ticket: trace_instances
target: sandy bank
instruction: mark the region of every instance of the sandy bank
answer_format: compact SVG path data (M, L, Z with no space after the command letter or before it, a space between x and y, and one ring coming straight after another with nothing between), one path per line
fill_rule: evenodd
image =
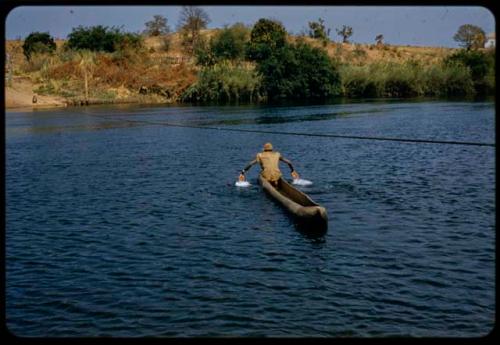
M33 90L33 85L30 80L17 78L12 81L11 86L6 86L5 91L5 105L6 109L19 108L31 108L54 107L65 107L67 104L64 98L53 96L48 96L36 94ZM33 96L36 96L36 103L33 103Z

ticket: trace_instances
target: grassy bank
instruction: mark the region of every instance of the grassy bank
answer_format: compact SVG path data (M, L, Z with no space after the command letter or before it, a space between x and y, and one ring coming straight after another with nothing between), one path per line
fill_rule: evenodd
M29 61L22 54L22 41L7 41L7 51L10 55L13 78L10 86L15 87L16 79L30 80L33 86L33 93L39 95L51 95L63 97L69 105L84 103L158 103L173 102L177 100L182 92L196 80L196 69L187 57L173 50L166 54L161 52L161 39L149 39L145 48L140 50L127 49L112 53L98 52L88 52L84 53L63 49L63 41L57 41L57 51L53 54L34 54Z
M7 87L15 88L18 78L31 81L33 95L52 96L62 99L69 105L108 103L146 103L259 101L267 99L263 87L264 76L260 74L256 61L241 60L225 60L206 66L197 63L196 57L184 52L179 33L166 36L145 38L142 49L124 49L112 53L102 52L81 52L63 49L64 41L56 41L57 49L53 54L36 54L28 61L22 51L22 41L7 41L6 50L10 57L10 77L7 81ZM311 38L288 35L286 40L292 44L301 43L324 50L333 61L340 78L338 96L351 97L385 97L460 96L473 95L479 91L485 94L493 94L495 89L494 80L494 66L478 71L463 63L451 61L450 57L457 54L458 49L444 48L380 45L345 44L330 42L326 44ZM218 35L221 30L215 29L201 32L207 42ZM485 54L494 61L494 51L481 51Z

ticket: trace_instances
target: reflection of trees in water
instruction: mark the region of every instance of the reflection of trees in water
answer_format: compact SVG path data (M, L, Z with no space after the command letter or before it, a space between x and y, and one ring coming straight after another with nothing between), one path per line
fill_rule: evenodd
M264 124L268 124L291 123L295 122L318 121L329 120L344 116L360 114L370 114L374 113L387 112L387 110L377 109L366 109L368 110L350 111L341 111L329 113L325 113L288 116L282 116L281 114L271 115L264 115L253 118L241 119L228 119L209 121L198 123L198 125L205 126L228 125Z

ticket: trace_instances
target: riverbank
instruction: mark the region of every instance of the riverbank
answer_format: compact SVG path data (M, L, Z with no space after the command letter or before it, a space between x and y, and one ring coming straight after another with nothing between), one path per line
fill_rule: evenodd
M5 89L5 106L7 109L26 108L63 107L67 106L67 102L63 97L44 95L38 95L33 92L33 83L29 80L19 78L15 78L12 82L11 87L7 86Z
M88 80L88 96L85 91L85 84L78 53L64 50L65 40L56 40L57 49L54 55L34 55L29 62L23 54L23 40L6 40L6 52L9 59L6 66L5 105L7 109L75 106L95 104L170 104L176 102L182 92L196 81L197 68L192 58L183 53L179 35L173 34L169 37L171 45L167 52L163 47L165 37L150 37L144 39L144 48L140 51L124 51L119 54L94 53ZM32 102L35 96L36 102Z
M6 109L24 107L58 107L103 104L139 103L144 104L171 104L179 102L195 85L201 94L211 95L214 87L222 83L222 88L226 93L232 87L253 74L256 67L254 62L246 61L230 65L228 71L237 71L229 74L225 70L212 76L212 80L203 80L210 68L197 64L196 58L184 51L179 34L174 33L164 37L148 37L144 39L144 48L139 51L128 50L115 53L94 53L86 71L82 69L82 57L78 53L63 50L65 40L57 40L56 54L35 56L28 62L22 52L22 40L6 41L7 54L10 58L8 81L5 89ZM443 64L444 60L456 53L459 49L439 47L396 46L388 44L364 44L329 42L325 45L319 41L308 37L289 35L287 40L293 43L298 41L323 49L334 62L340 74L341 84L341 97L395 97L448 96L463 90L471 90L474 86L467 69L451 68ZM201 32L207 40L216 35L221 29L212 29ZM196 84L201 80L205 88ZM239 88L235 94L242 96ZM255 88L259 88L257 77Z
M11 110L33 108L33 109L59 107L78 106L108 104L167 104L171 103L160 97L150 96L138 94L134 95L124 90L117 90L122 96L112 99L105 99L93 98L85 99L84 97L74 98L69 98L53 95L46 95L40 94L34 91L38 88L30 79L14 78L10 86L6 86L5 91L5 108Z

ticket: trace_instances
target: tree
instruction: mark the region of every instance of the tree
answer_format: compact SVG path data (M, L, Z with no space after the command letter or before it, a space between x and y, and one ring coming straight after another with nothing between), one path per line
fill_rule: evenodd
M184 45L188 52L193 53L197 44L199 43L200 39L200 30L205 29L210 21L208 14L202 9L198 7L192 6L183 6L178 24L178 28L181 33L182 37L182 44Z
M86 50L95 51L112 52L130 47L136 49L142 48L142 38L137 34L121 32L119 28L110 28L99 25L100 26L86 27L80 26L76 28L73 28L72 32L68 35L68 39L66 43L67 48L75 50Z
M253 27L250 34L250 41L247 48L247 55L251 60L259 61L267 58L275 51L285 46L286 42L287 33L283 25L279 21L261 18L257 22Z
M246 48L249 37L250 30L242 23L236 23L230 27L226 26L212 37L209 42L202 40L197 45L194 52L197 64L207 66L213 65L223 60L244 60L246 53Z
M245 59L247 46L249 41L250 31L248 27L241 23L236 23L230 27L226 25L226 26L215 34L209 41L205 39L201 39L195 48L194 54L198 65L211 66L220 62L223 60L229 60L240 61Z
M478 94L485 94L494 89L494 79L488 77L490 76L494 76L495 72L495 61L494 50L493 54L475 50L460 50L455 53L445 58L444 63L447 65L460 64L465 66L469 69L472 80L474 84L474 88Z
M348 43L349 36L350 37L351 37L353 33L353 31L352 27L344 25L343 25L341 30L337 29L336 30L337 34L342 37L342 42L344 43Z
M219 59L243 59L245 56L246 43L249 39L249 30L242 23L237 23L230 27L226 27L217 34L211 42L211 49L215 57Z
M195 57L196 63L197 65L208 66L212 66L218 62L218 59L214 55L212 47L213 41L214 40L208 41L204 39L200 39L196 45L193 53Z
M340 94L340 76L336 69L333 62L324 49L313 47L307 44L303 43L294 46L294 53L296 62L298 67L294 75L295 83L295 89L291 96L305 99L312 98L322 99Z
M305 43L291 44L286 41L287 33L283 25L276 20L260 19L252 29L247 53L249 58L257 63L257 70L262 76L262 85L266 95L269 99L290 98L325 98L340 94L340 77L333 62L325 51L319 48L314 48Z
M89 78L92 77L95 65L95 53L88 50L83 50L78 52L77 56L79 61L79 66L83 74L84 78L85 100L88 101L89 91L88 92Z
M308 22L309 30L309 37L323 41L325 43L327 43L330 32L330 28L326 29L324 24L324 20L320 18L319 18L317 22L313 21L314 22Z
M377 45L382 45L383 43L384 36L381 34L380 34L376 36L375 39Z
M323 99L340 94L340 77L335 67L333 62L328 55L323 49L312 47L305 43L294 44L288 44L281 48L268 58L258 63L257 70L263 77L262 84L265 91L269 99L291 98L298 99Z
M457 32L453 37L455 41L459 42L460 46L465 48L468 50L472 48L476 49L484 47L484 44L486 40L486 36L484 31L480 27L469 24L464 25L460 26Z
M85 50L98 51L111 52L115 51L115 30L109 30L108 27L97 25L99 26L88 27L78 26L77 28L73 28L71 33L68 35L68 39L66 43L67 48L74 50Z
M311 47L309 44L301 43L295 45L287 43L282 47L274 51L270 56L257 62L257 70L263 77L263 88L269 99L291 98L302 99L309 99L311 98L322 99L340 94L340 77L333 62L323 49Z
M44 33L38 32L31 32L26 38L22 47L23 49L23 53L28 60L30 60L33 53L50 53L56 50L56 45L53 39L48 32Z
M146 29L144 33L149 36L157 36L164 35L170 33L170 28L167 23L167 19L164 17L160 15L154 15L153 20L149 21L145 23Z

